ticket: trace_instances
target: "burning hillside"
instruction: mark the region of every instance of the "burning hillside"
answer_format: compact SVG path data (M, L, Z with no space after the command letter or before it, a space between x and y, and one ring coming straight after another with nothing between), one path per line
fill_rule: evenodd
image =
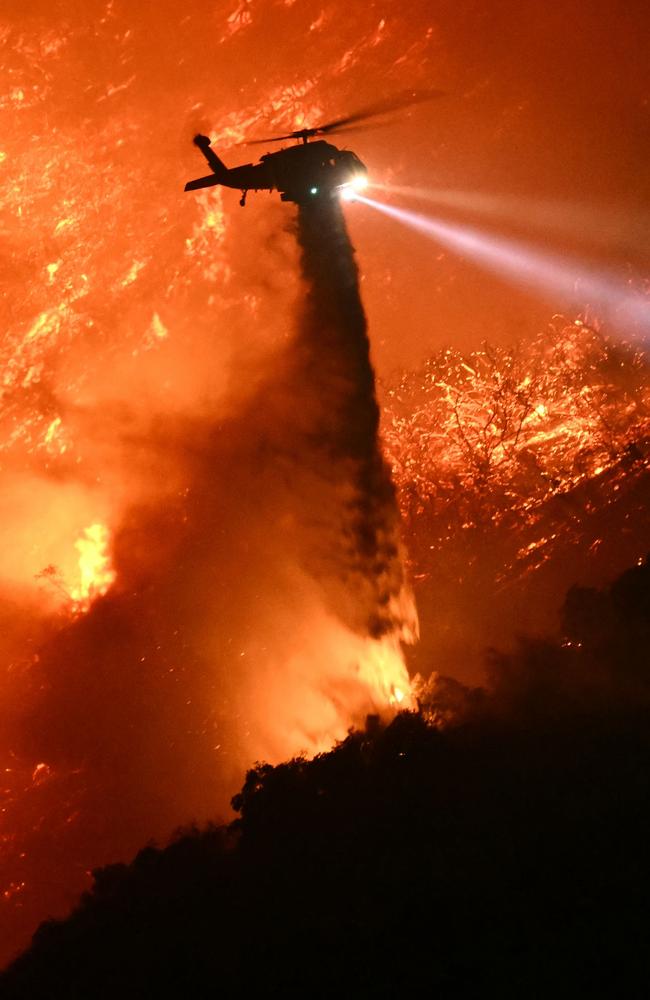
M439 619L443 633L430 638L433 650L439 640L438 665L453 671L454 659L477 674L485 646L509 643L516 630L533 631L553 628L565 589L574 581L599 582L642 557L650 545L650 367L642 349L607 337L579 321L570 324L558 317L549 329L529 343L510 348L487 346L470 354L449 350L433 356L419 372L406 374L397 383L385 387L384 439L398 487L424 620ZM444 631L450 636L451 650L445 650ZM465 635L453 637L455 621Z

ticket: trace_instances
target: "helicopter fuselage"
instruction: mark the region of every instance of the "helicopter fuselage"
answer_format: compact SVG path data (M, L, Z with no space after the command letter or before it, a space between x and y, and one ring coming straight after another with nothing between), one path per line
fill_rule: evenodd
M187 183L185 190L193 190L218 184L242 191L242 205L247 192L264 190L279 191L281 200L302 203L319 196L330 195L340 188L367 177L367 168L352 151L342 150L323 140L302 143L263 155L258 164L248 164L228 169L210 147L210 140L204 136L197 136L194 141L203 152L213 171L212 175Z

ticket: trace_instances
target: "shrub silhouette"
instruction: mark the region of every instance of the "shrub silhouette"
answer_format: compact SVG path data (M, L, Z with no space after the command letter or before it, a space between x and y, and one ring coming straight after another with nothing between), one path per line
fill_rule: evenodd
M647 563L628 572L606 592L572 590L564 608L564 637L556 642L527 642L512 656L492 656L490 687L484 693L452 688L455 718L436 716L436 689L447 705L450 688L441 682L424 698L421 713L402 713L386 726L374 718L330 752L313 759L253 767L233 804L239 816L228 828L188 829L163 849L147 847L128 865L112 865L94 873L94 886L68 920L41 925L30 948L0 980L2 997L110 997L271 995L312 997L421 995L425 991L447 996L643 995L648 984L649 793L650 755L648 648L650 569Z

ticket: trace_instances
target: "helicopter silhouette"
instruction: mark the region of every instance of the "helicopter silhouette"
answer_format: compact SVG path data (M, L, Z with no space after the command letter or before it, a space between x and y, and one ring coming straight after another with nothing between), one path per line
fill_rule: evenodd
M241 191L240 206L245 206L248 191L278 191L282 200L304 205L315 198L330 197L337 194L349 197L368 184L368 171L357 155L349 149L340 149L318 136L357 130L362 122L442 95L439 89L407 92L364 108L354 113L319 126L299 129L280 136L254 140L240 145L251 145L295 139L299 144L264 154L256 164L250 163L230 168L213 151L211 138L201 134L195 136L193 141L206 158L213 173L188 182L183 190L191 191L219 185Z

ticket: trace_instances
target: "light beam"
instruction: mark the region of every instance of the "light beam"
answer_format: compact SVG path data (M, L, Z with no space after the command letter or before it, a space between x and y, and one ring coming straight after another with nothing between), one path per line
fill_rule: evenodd
M546 199L533 199L510 194L445 188L426 188L372 183L372 187L401 197L426 203L487 219L498 220L518 226L524 222L527 228L535 228L541 232L561 235L575 241L589 241L590 245L610 248L614 246L638 248L644 252L648 250L648 233L650 229L650 215L633 211L629 207L600 204L596 206L592 204Z
M603 309L613 315L617 323L641 334L645 338L650 332L650 302L640 294L568 257L541 253L518 241L490 235L472 227L447 222L405 209L385 204L357 193L356 199L447 247L460 255L474 260L490 271L513 280L522 287L569 299L602 314Z

